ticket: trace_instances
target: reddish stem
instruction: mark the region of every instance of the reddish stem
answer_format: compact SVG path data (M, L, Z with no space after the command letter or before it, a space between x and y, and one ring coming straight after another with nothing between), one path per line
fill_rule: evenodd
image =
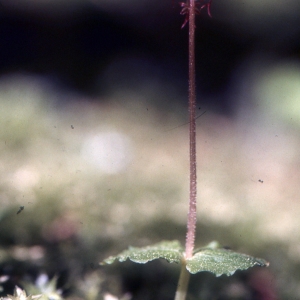
M196 12L195 7L195 0L190 0L188 12L189 30L189 118L190 130L189 128L190 136L190 191L189 208L187 230L185 255L187 259L192 257L194 248L196 228L196 212L197 184L196 161L196 115L196 95L195 72L195 16Z

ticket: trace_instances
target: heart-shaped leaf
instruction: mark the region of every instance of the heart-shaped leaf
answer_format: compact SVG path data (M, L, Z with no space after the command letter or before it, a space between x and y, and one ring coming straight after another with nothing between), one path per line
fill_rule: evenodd
M109 257L100 264L112 264L116 259L123 263L125 260L129 259L134 262L139 263L146 263L153 260L160 258L166 259L169 263L180 263L183 256L183 250L179 242L180 241L162 241L162 242L149 246L141 248L129 247L129 249L122 252L118 255Z
M187 264L186 267L189 272L193 274L204 271L213 272L216 276L220 276L224 274L228 276L232 275L235 271L240 270L244 270L254 266L267 266L270 264L268 262L262 259L253 257L248 255L235 252L224 248L220 248L217 242L213 242L204 248L200 249L199 248L192 258L187 260Z

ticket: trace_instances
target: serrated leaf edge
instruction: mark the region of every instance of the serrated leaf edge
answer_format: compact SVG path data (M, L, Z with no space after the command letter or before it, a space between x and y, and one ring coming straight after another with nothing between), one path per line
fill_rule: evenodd
M249 255L233 251L228 249L220 248L215 247L216 244L213 244L213 247L207 247L212 244L211 242L208 246L201 248L203 249L198 249L197 251L191 259L187 260L186 269L192 274L194 274L202 272L209 272L215 274L216 277L219 277L223 275L232 276L236 271L241 270L246 270L252 267L256 266L263 267L268 267L270 263L263 259L254 257ZM248 267L244 267L244 268L240 267L235 269L236 270L226 272L218 273L208 269L206 270L201 270L196 272L192 272L190 265L189 267L189 262L193 261L197 255L198 256L202 251L213 250L211 251L218 250L218 249L222 251L240 255L244 257L245 258L253 260L253 264Z
M143 247L135 247L129 246L127 250L122 251L122 252L115 256L111 256L102 261L99 265L113 264L117 259L119 262L123 262L128 259L136 263L144 264L150 261L157 259L164 259L171 263L179 263L183 256L183 250L181 244L176 239L172 241L163 241L149 246ZM174 259L170 259L167 255L161 254L154 255L154 258L150 257L146 260L136 259L129 253L136 250L138 252L145 252L150 251L148 252L172 251L173 253L178 255L178 260Z

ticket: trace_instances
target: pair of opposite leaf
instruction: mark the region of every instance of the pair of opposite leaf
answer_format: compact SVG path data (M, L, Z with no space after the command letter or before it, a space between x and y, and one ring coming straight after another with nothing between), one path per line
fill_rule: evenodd
M162 241L162 242L149 246L141 248L129 247L129 249L122 252L116 256L111 256L104 260L101 264L111 264L116 260L123 262L129 259L134 262L143 264L156 259L162 258L171 263L185 264L188 271L193 274L200 272L206 271L214 273L216 276L220 276L224 274L228 276L232 275L236 270L245 270L254 266L260 266L262 267L270 265L266 260L235 252L231 250L222 248L217 242L213 242L202 248L195 250L193 257L190 259L185 259L183 249L179 241Z

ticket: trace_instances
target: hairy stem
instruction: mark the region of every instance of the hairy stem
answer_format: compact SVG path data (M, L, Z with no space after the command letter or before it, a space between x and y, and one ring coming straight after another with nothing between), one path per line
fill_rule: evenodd
M189 122L190 126L189 130L190 136L190 185L189 208L186 240L185 255L187 259L192 257L194 248L196 227L196 210L197 184L196 161L196 122L195 118L196 110L196 95L195 72L195 0L190 0L189 15Z
M196 161L196 96L195 73L195 0L190 0L189 3L188 13L189 31L189 122L190 126L189 130L190 136L190 185L189 208L187 226L187 230L185 250L185 256L182 260L181 265L181 271L176 293L175 300L185 300L189 281L190 275L186 268L186 259L192 258L194 249L196 226L196 208L197 186Z

